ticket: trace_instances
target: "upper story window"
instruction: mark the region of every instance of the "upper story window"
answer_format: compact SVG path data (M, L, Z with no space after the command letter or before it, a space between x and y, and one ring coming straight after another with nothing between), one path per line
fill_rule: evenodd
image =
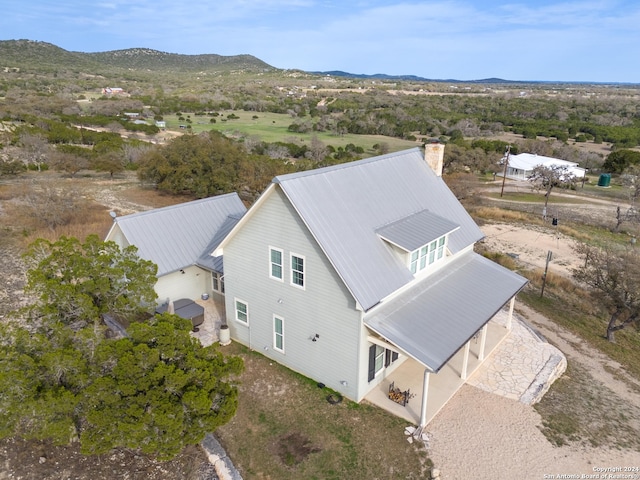
M283 251L274 247L270 247L270 278L282 281L283 279Z
M428 267L445 256L446 236L443 236L415 250L410 253L410 270L414 274Z
M296 254L292 253L290 257L291 265L291 284L298 287L305 288L305 261L304 257Z
M390 246L391 251L401 259L414 275L446 257L446 250L450 235L459 229L459 225L430 211L425 209L384 225L376 229L376 233Z

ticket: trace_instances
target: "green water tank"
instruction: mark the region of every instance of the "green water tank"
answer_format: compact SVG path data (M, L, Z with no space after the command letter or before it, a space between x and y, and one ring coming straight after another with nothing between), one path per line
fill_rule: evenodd
M601 174L599 178L597 186L601 187L609 187L610 185L611 178L611 174Z

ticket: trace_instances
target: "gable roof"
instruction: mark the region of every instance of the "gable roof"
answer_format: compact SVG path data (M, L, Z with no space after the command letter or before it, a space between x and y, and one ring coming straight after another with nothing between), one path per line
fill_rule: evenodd
M245 212L246 208L236 193L232 193L114 218L113 227L107 236L108 240L117 224L129 243L136 246L140 257L152 261L158 265L158 277L198 263L204 253L212 251ZM201 260L207 267L209 259L205 257Z
M273 183L280 187L320 246L358 303L366 311L389 295L413 280L410 270L391 251L377 232L389 230L394 222L410 222L409 218L414 214L423 228L426 224L423 220L439 218L438 222L448 231L458 226L449 236L448 247L453 254L458 253L485 236L440 177L430 169L419 147L345 164L275 177ZM434 238L424 238L424 245Z

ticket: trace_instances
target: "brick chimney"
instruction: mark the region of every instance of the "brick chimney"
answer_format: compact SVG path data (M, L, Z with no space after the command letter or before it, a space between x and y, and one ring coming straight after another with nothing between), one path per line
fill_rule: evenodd
M443 169L443 165L444 153L445 145L436 141L426 143L425 148L425 160L427 163L438 176L442 176Z

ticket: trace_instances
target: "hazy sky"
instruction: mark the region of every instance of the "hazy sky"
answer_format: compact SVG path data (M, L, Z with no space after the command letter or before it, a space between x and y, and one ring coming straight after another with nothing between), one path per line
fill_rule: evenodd
M428 78L469 80L496 77L513 80L624 82L640 83L640 2L636 0L595 0L587 1L525 0L509 2L497 0L410 1L370 0L110 0L90 2L84 0L28 1L3 0L0 18L0 40L25 39L45 41L71 51L94 52L140 47L185 54L213 53L222 55L251 54L277 68L295 68L310 71L342 70L354 73L412 74Z

